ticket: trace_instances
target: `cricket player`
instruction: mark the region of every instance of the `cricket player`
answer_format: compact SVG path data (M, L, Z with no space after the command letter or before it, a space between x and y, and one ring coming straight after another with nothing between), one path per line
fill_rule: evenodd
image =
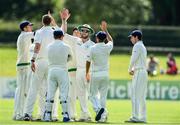
M44 117L45 122L46 121L50 121L53 119L51 118L52 106L54 101L54 97L57 87L59 87L60 93L60 103L62 107L63 122L67 122L70 120L68 112L68 106L67 104L68 100L69 84L69 80L67 63L72 57L72 55L71 48L66 44L62 41L63 39L64 34L62 30L55 30L54 33L55 42L54 42L48 46L48 63L49 67L48 74L48 87L46 105L46 109Z
M86 78L89 83L90 80L90 99L93 105L93 108L96 113L96 115L95 120L99 122L106 122L108 113L106 107L106 102L108 90L109 82L109 55L113 48L113 40L111 36L108 32L107 27L107 23L104 21L102 21L101 26L101 30L103 31L99 31L96 35L96 44L92 46L89 53L87 57L86 66ZM106 38L108 42L106 44L105 42ZM91 75L89 72L91 66Z
M94 45L95 44L94 42L90 40L90 35L94 33L94 30L88 25L89 24L79 25L78 29L80 32L81 37L80 38L76 37L66 34L65 33L64 40L66 41L70 41L74 43L75 43L76 62L77 69L76 74L76 78L77 84L76 82L77 88L77 95L80 102L81 110L81 115L79 120L77 120L83 122L87 121L91 121L91 117L88 108L88 98L89 88L89 84L87 84L85 75L86 73L86 59L88 52L89 54L90 48L90 47Z
M69 114L71 121L76 121L76 115L77 117L76 110L76 106L77 92L76 77L76 69L77 71L76 65L76 61L75 46L75 42L69 41L63 41L66 43L71 47L72 51L72 57L73 57L71 61L68 62L68 71L70 80L69 91L69 99L68 104ZM76 28L77 27L73 28L73 33L72 35L76 37L80 37L80 33L78 29Z
M146 95L147 87L148 75L146 69L147 51L143 43L142 38L142 32L139 30L133 30L128 37L130 38L130 40L134 45L133 47L132 54L128 71L130 75L133 75L132 82L131 100L132 102L132 114L131 118L127 121L124 122L130 122L137 123L141 122L145 123L147 119L146 118Z
M15 94L14 112L13 120L23 120L24 110L25 99L26 99L28 89L28 85L30 84L28 80L28 76L30 71L29 64L30 66L29 57L29 49L31 45L31 41L34 37L34 32L32 32L32 26L33 24L28 21L22 21L19 26L21 30L21 34L19 36L17 40L17 47L18 57L16 67L17 65L17 86Z
M56 28L57 26L54 20L52 20L51 16L48 14L47 14L42 17L42 19L43 27L39 30L36 33L34 40L35 45L34 49L34 53L32 58L31 61L31 68L34 73L33 72L33 77L28 95L25 109L25 113L24 120L28 121L31 120L32 120L32 115L34 104L36 100L37 93L40 91L40 105L41 111L40 116L41 114L41 119L43 119L43 117L45 109L45 100L47 88L47 73L48 69L47 52L47 47L54 39L53 35L54 27Z

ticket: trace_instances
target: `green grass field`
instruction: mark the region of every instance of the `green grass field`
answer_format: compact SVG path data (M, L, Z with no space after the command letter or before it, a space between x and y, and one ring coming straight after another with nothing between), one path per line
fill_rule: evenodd
M131 78L127 72L130 58L130 55L128 54L119 54L117 55L111 55L110 60L110 78L113 79L129 79ZM0 76L10 76L15 77L16 75L16 63L17 53L15 47L14 49L10 48L0 48ZM174 76L164 75L159 75L156 77L149 77L150 80L179 80L179 75ZM159 58L160 68L165 69L166 69L166 55L157 55L158 60ZM180 56L176 56L176 61L179 68L180 68Z
M180 110L179 105L180 107L180 102L178 101L147 101L147 116L148 120L147 120L149 125L163 125L161 124L170 125L179 125L180 123ZM128 119L131 114L131 104L130 100L108 100L107 105L107 107L109 112L108 123L105 124L113 124L117 125L121 124L125 124L124 121ZM38 125L49 124L50 123L40 122L32 122L18 121L14 121L12 120L13 110L13 100L11 99L2 99L4 100L0 100L0 107L1 105L0 112L0 125L11 125L9 124L15 125L19 125L19 124L23 125L27 125L31 124ZM73 124L82 125L91 124L95 124L95 122L91 123L82 123L78 122L68 123L63 123L59 121L60 122L57 122L51 123L52 124L54 125L60 123L64 125L65 124ZM90 111L93 118L95 115L92 109L93 108L89 108L91 109ZM59 115L59 119L61 120L61 115ZM77 109L79 112L79 108L77 105ZM90 103L89 107L91 107L91 105Z
M148 100L147 103L147 108L148 124L153 125L157 125L161 124L169 125L173 124L174 125L180 125L180 101L152 101ZM131 104L130 100L108 100L107 103L107 107L109 111L109 119L107 124L114 124L118 125L121 124L125 124L124 121L128 119L131 114ZM126 79L124 80L131 79L127 71L129 63L130 58L130 54L120 54L116 55L111 55L110 60L110 78L112 79L119 80ZM10 48L0 48L0 75L1 77L5 77L9 76L12 77L16 77L16 61L17 53L15 47L14 49ZM50 125L48 124L50 123L39 122L34 122L14 121L12 120L13 110L13 99L0 99L0 125L11 125L9 124L17 125L21 124L22 125L37 124L35 125L46 124ZM156 77L149 77L149 80L178 81L179 81L179 77L180 75L173 76L163 75L159 75ZM157 55L158 60L159 58L161 68L165 69L166 67L166 55ZM51 124L55 125L56 124L73 124L82 125L91 124L95 124L95 122L91 123L78 123L80 122L72 123L65 123L57 122L55 123L51 123ZM176 56L176 61L178 65L179 69L180 67L180 56ZM95 115L92 109L91 103L90 105L89 105L92 116L94 117ZM80 109L78 104L77 107L77 111L81 110ZM59 117L60 117L61 120L61 114Z

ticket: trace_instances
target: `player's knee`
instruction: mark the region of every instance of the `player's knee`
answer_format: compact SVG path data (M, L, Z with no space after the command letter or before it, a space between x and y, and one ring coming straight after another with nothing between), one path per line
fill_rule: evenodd
M54 100L46 100L47 103L54 103Z
M60 101L60 104L67 103L67 100L62 100L64 101Z

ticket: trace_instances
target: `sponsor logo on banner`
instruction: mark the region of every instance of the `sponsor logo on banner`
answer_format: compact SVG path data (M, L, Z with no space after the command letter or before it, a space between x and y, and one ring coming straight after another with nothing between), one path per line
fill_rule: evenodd
M147 99L156 100L180 100L180 81L150 81L148 82L147 91ZM131 96L131 81L127 80L111 80L110 82L108 94L108 99L129 99ZM14 98L14 96L16 88L16 78L0 78L1 83L0 92L0 98Z
M147 99L156 100L180 100L180 81L149 81L147 87ZM111 80L109 88L108 97L110 99L129 99L131 96L131 81L125 80Z

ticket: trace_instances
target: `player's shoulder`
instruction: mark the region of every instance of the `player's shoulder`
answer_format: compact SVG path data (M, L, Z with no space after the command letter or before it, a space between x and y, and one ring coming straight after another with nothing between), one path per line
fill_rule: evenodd
M68 44L63 42L63 45L68 49L72 48L68 45Z
M91 41L93 40L88 40L90 41L89 44L94 45L95 45L95 42Z

